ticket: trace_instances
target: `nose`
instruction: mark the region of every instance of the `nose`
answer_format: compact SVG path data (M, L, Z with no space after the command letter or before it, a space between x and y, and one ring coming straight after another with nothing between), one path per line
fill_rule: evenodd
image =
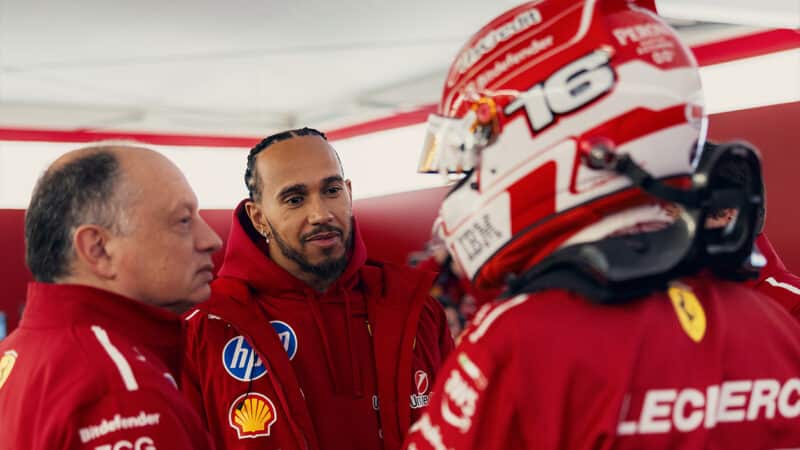
M219 250L222 246L222 241L220 237L202 217L198 215L198 227L196 237L196 246L198 250L202 252L213 253Z
M331 222L334 217L331 210L323 199L318 196L313 196L309 199L308 222L312 225L316 225Z

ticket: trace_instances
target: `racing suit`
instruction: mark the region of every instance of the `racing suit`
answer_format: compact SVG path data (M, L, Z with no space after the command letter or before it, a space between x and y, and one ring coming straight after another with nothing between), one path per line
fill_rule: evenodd
M405 447L409 449L657 449L771 449L800 447L800 327L783 308L747 286L703 273L672 282L667 290L619 305L598 305L577 294L557 289L519 295L481 310L440 372L428 410L413 426Z
M19 327L0 343L0 450L31 450L212 449L211 441L197 414L183 397L175 382L179 378L181 321L178 315L109 292L85 286L56 284L30 283L28 289L26 308Z

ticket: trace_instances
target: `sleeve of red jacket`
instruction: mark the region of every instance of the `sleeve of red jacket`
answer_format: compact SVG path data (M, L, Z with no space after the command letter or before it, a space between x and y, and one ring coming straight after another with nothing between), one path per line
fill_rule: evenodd
M404 445L405 449L414 450L451 448L464 449L477 449L504 448L504 437L513 434L508 431L513 425L513 418L517 410L514 400L517 396L505 390L514 385L511 381L515 373L515 362L502 336L496 336L477 325L471 325L465 332L457 347L450 354L437 376L431 400L424 414L412 427Z
M107 450L134 449L143 450L172 449L176 450L189 449L205 450L214 448L207 433L202 429L198 420L184 404L175 404L160 393L145 388L134 391L112 392L70 414L65 423L52 424L51 440L42 447L51 450Z

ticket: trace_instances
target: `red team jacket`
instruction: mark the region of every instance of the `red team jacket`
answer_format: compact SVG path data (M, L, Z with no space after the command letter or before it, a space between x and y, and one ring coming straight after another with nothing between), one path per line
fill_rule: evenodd
M212 298L186 317L187 354L185 392L201 412L219 447L230 449L399 449L408 428L428 402L434 375L453 346L442 309L428 294L433 275L400 266L367 262L365 247L354 225L354 248L346 271L328 291L321 295L271 261L257 236L240 206L235 214L220 277L212 285Z
M765 234L760 234L756 240L757 247L767 260L767 265L761 271L759 276L754 285L761 292L774 299L789 311L791 315L800 321L800 277L799 277L788 271L786 267L768 239Z
M180 318L172 313L104 291L84 286L31 283L28 288L26 309L19 327L0 343L0 450L102 450L211 449L210 439L199 418L179 392L175 383L180 357Z
M429 408L414 426L405 446L409 449L678 449L784 449L800 447L800 327L783 308L742 284L699 275L672 284L669 290L619 306L599 306L566 291L552 290L529 295L521 295L481 311L439 373Z

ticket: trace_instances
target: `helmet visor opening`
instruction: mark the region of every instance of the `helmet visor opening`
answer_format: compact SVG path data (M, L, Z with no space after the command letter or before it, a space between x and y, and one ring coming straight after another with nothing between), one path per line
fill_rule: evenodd
M426 134L418 166L418 173L424 173L462 174L474 169L477 163L478 151L475 144L474 130L472 128L475 121L474 112L470 111L464 118L453 118L432 114L428 118Z

